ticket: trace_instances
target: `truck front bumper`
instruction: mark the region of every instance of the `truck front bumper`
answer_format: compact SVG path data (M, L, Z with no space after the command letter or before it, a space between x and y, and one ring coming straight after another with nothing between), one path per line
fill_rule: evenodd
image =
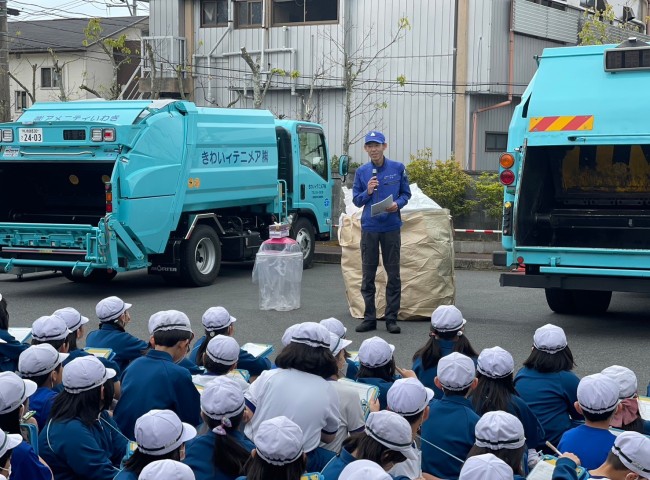
M641 293L650 293L650 278L646 278L604 275L581 275L563 274L559 273L555 274L527 274L523 271L519 272L514 272L504 273L500 275L500 285L504 287L545 288L580 290L611 291L617 291Z

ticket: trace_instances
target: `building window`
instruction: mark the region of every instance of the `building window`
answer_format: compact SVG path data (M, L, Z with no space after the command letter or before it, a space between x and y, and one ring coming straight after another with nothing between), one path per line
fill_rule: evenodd
M485 152L505 152L507 149L507 133L486 132L485 137Z
M41 88L58 88L60 85L60 81L59 74L57 74L54 68L48 67L44 67L46 68L41 68Z
M243 27L262 26L263 21L262 16L262 0L238 0L235 4L235 15L237 27L239 28Z
M201 27L212 27L227 26L228 22L228 0L201 0L200 4L201 6Z
M15 111L19 112L25 110L27 107L27 92L23 90L19 90L21 91L15 91Z
M338 21L338 0L272 0L272 16L274 25L298 24L307 23L334 23Z

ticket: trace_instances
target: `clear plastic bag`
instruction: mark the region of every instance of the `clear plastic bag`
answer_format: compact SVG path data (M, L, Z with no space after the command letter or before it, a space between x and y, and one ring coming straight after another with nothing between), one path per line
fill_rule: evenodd
M293 240L289 238L281 238L264 241L257 254L252 276L253 282L259 284L259 306L261 310L270 310L287 311L300 308L301 285L303 265L303 254L299 245Z

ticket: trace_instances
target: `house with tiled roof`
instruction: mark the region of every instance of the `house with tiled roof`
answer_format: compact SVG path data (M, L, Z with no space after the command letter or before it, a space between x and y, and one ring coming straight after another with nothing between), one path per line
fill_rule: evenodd
M84 30L88 25L90 18L73 18L37 21L9 21L9 63L12 118L16 118L21 112L35 101L78 100L96 98L92 91L101 94L109 88L112 82L113 70L110 59L98 41L88 43ZM124 34L131 52L129 61L120 66L118 81L122 87L121 99L139 95L136 77L140 60L140 39L148 34L148 16L131 17L108 17L99 19L102 30L101 38L117 38Z

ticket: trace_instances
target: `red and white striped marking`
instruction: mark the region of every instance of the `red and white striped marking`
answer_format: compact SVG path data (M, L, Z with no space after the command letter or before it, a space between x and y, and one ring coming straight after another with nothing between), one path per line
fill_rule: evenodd
M493 234L502 234L502 230L485 230L465 229L454 229L455 232L460 233L474 233Z

